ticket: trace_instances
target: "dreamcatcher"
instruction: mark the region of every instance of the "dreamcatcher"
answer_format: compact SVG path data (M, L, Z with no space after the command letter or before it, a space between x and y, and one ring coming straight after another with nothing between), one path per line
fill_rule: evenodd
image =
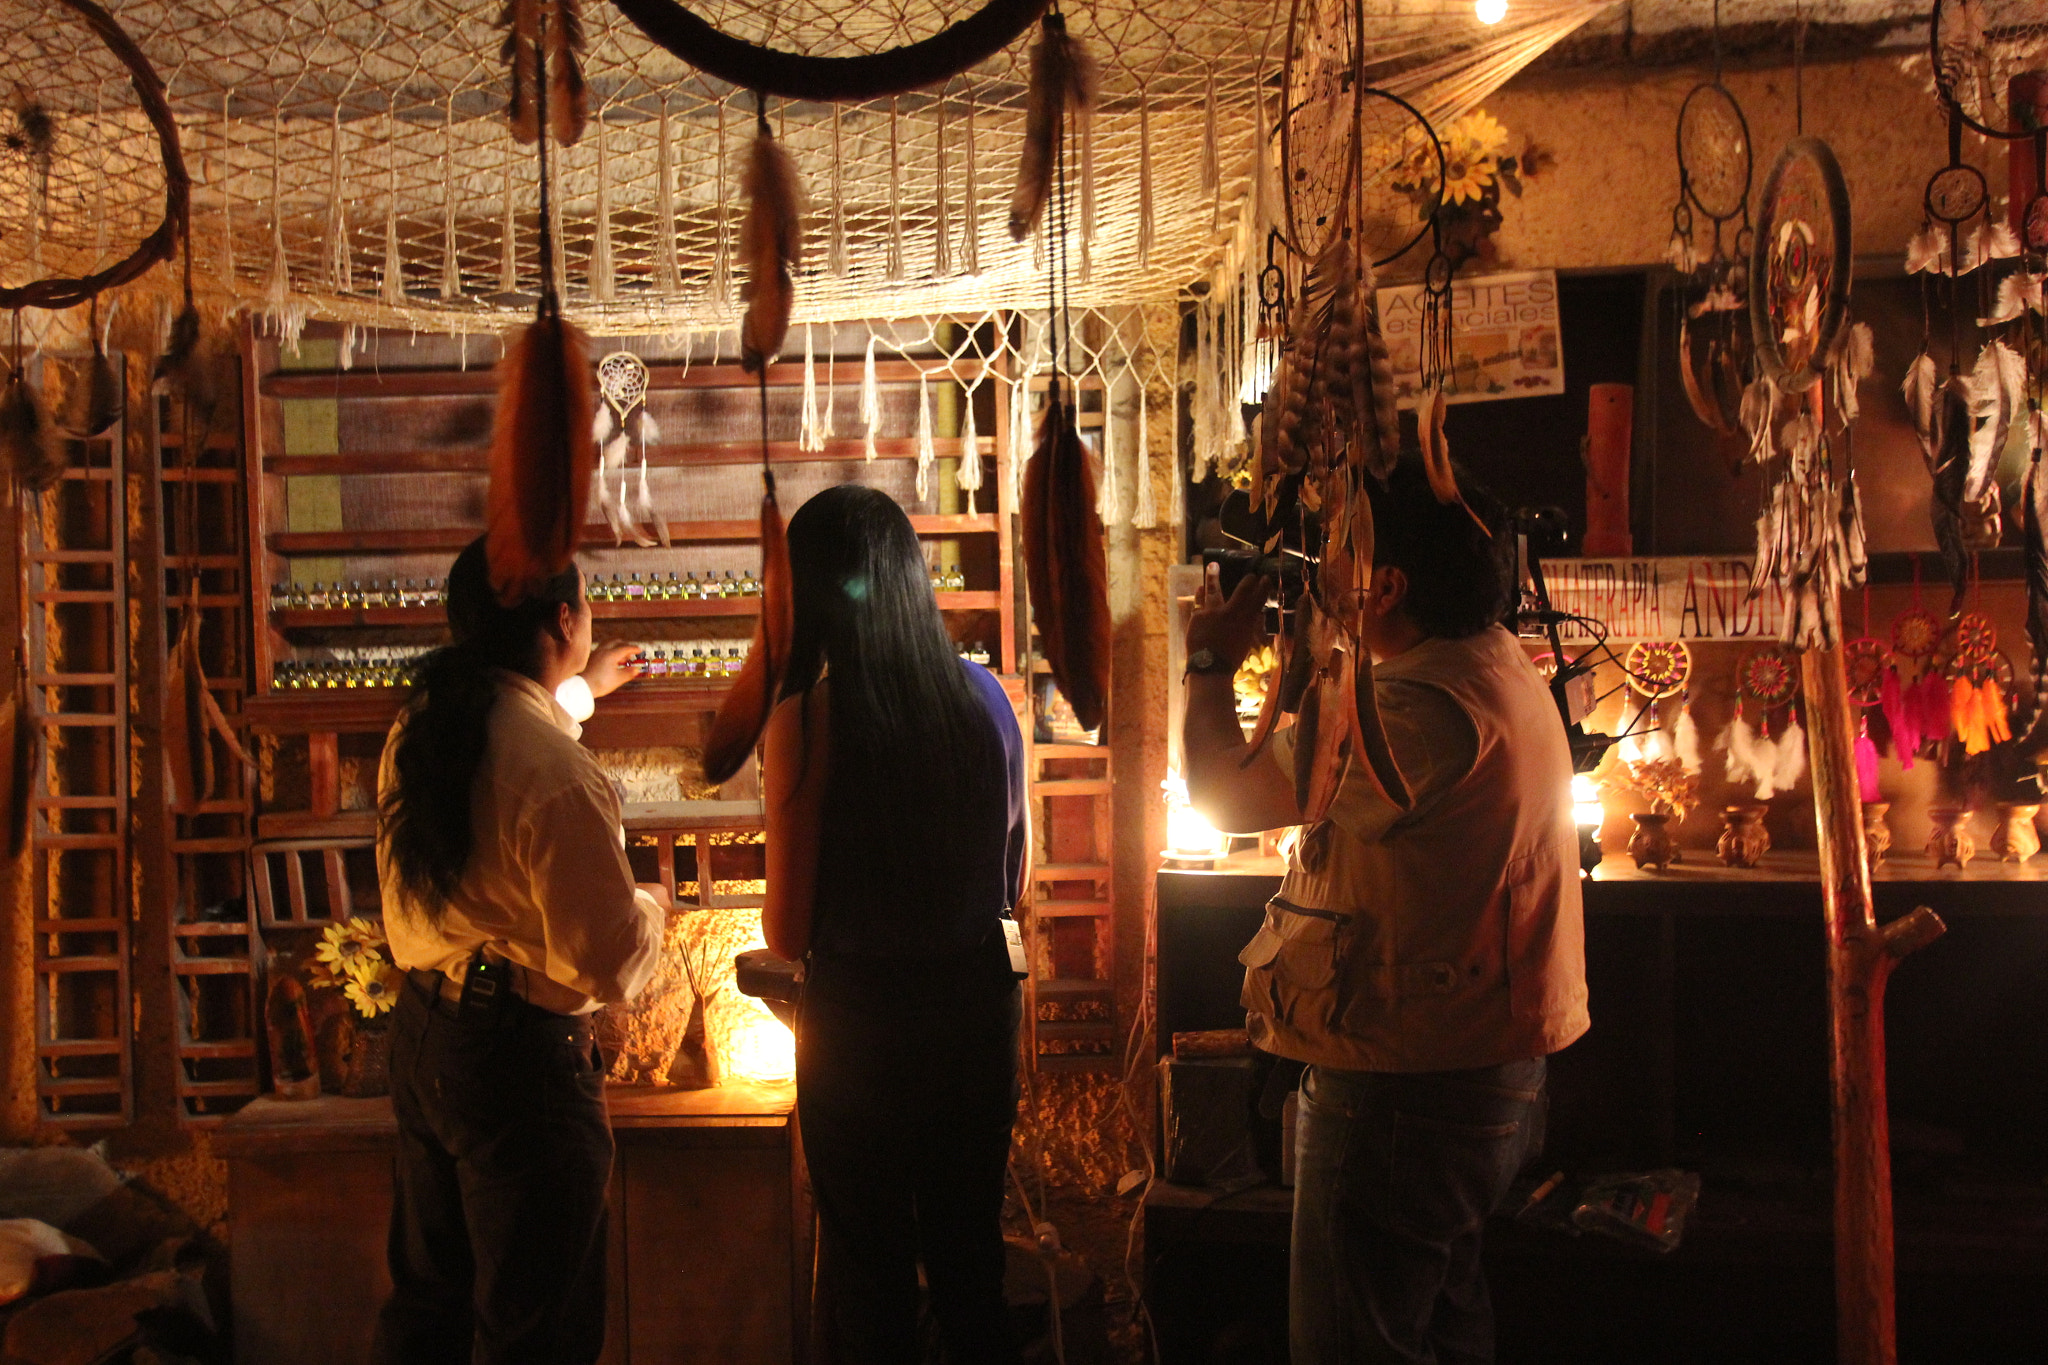
M1864 582L1867 560L1848 436L1858 412L1857 386L1873 369L1873 343L1868 325L1847 323L1847 306L1852 258L1848 193L1832 150L1818 138L1800 136L1788 143L1770 173L1761 197L1748 274L1750 320L1758 373L1743 395L1741 418L1751 440L1750 457L1765 469L1751 594L1773 584L1784 594L1783 640L1800 648L1833 647L1840 639L1840 595Z
M632 352L619 351L600 359L596 373L600 402L594 418L593 437L599 451L598 496L600 508L620 545L629 537L639 546L670 545L668 523L655 509L650 491L646 444L659 439L659 429L647 407L650 372L644 361ZM627 466L628 449L637 446L638 459L637 480L629 493Z
M1763 801L1796 785L1806 770L1807 742L1794 705L1800 687L1800 665L1797 655L1787 648L1766 648L1748 655L1738 667L1736 712L1714 745L1723 754L1726 779L1732 784L1754 784L1756 798ZM1748 716L1753 709L1758 715L1754 724Z
M1752 338L1747 312L1748 264L1754 243L1749 208L1753 155L1746 117L1732 93L1721 83L1718 0L1714 15L1715 75L1692 89L1681 106L1675 137L1680 181L1679 197L1672 210L1671 262L1687 279L1680 293L1679 368L1686 397L1698 418L1716 431L1729 435L1739 430L1743 392L1752 378Z
M2001 529L1998 466L2012 431L2021 430L2030 454L2020 509L2028 580L2030 667L2027 710L2019 725L2025 756L2037 759L2048 750L2048 492L2041 465L2048 427L2042 411L2042 381L2048 370L2048 330L2042 318L2044 280L2048 280L2048 82L2040 70L2048 56L2048 16L2032 0L1937 0L1930 15L1930 52L1937 90L1949 114L1949 164L1931 180L1927 191L1928 227L1908 248L1909 271L1947 277L1951 319L1950 372L1943 381L1924 341L1904 388L1934 484L1933 514L1937 536L1960 608L1968 550L1998 543ZM2013 223L1994 222L1982 175L1961 160L1961 130L1965 126L1990 139L2027 145L2010 158L2014 196L2023 196L2030 177L2032 195L2012 205ZM1961 333L1966 315L1961 278L1973 274L1976 279L1975 322L1990 335L1966 370ZM1982 217L1965 241L1960 226L1980 212Z

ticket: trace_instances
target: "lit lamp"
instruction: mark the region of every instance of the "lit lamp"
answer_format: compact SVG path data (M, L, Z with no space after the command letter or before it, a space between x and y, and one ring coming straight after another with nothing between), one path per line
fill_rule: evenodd
M1189 802L1185 784L1177 771L1171 771L1162 785L1167 808L1167 846L1163 856L1168 863L1181 867L1208 868L1229 850L1229 836L1218 832Z
M1600 830L1605 815L1597 786L1589 773L1579 773L1572 778L1572 788L1574 823L1577 828L1579 852L1582 874L1590 874L1601 862Z

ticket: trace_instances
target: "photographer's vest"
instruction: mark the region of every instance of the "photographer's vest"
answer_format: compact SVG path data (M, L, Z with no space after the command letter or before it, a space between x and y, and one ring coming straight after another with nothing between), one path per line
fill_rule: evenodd
M1544 1055L1568 1045L1588 1029L1581 892L1571 794L1572 762L1557 710L1542 680L1513 636L1498 627L1461 640L1432 638L1390 661L1387 672L1446 693L1468 716L1477 735L1477 761L1468 773L1373 844L1332 827L1321 832L1322 854L1313 872L1294 862L1257 935L1239 957L1247 968L1242 997L1253 1042L1286 1058L1343 1069L1400 1072L1458 1070Z

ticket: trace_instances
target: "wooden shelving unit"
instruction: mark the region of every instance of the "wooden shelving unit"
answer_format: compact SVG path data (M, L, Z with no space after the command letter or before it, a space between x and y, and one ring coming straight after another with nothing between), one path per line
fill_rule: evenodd
M35 1091L39 1119L67 1129L116 1128L132 1123L135 1111L130 881L128 485L121 465L128 423L122 419L98 439L66 442L67 464L55 485L41 494L22 494L19 505L31 721L40 731L29 833L30 899L33 932Z

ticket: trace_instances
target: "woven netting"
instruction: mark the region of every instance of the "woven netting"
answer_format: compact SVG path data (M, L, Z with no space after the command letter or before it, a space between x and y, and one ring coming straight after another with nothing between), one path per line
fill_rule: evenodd
M169 89L192 175L195 285L218 305L255 308L290 335L309 317L442 331L496 330L529 309L538 280L535 158L508 136L494 0L348 0L317 7L274 0L124 0L109 7L152 59ZM1271 162L1287 4L1271 0L1099 0L1067 6L1068 22L1101 62L1101 102L1072 166L1071 300L1080 307L1166 300L1227 264L1265 185L1253 169ZM1004 225L1020 134L1029 40L938 88L852 105L770 100L768 117L793 153L812 199L798 320L946 314L1045 304L1044 242L1011 243ZM753 97L687 68L606 5L588 4L590 131L556 159L557 268L571 312L595 331L619 334L704 328L731 320L738 307L739 170L753 123ZM85 270L146 232L163 200L155 148L120 72L50 0L0 0L0 44L21 87L55 117L57 142L47 175L26 156L0 153L0 280ZM1366 0L1367 76L1414 99L1433 121L1462 113L1605 4L1598 0L1517 0L1503 24L1480 26L1469 0ZM821 56L867 52L923 37L972 9L964 0L902 0L866 5L720 2L695 11L735 36Z

